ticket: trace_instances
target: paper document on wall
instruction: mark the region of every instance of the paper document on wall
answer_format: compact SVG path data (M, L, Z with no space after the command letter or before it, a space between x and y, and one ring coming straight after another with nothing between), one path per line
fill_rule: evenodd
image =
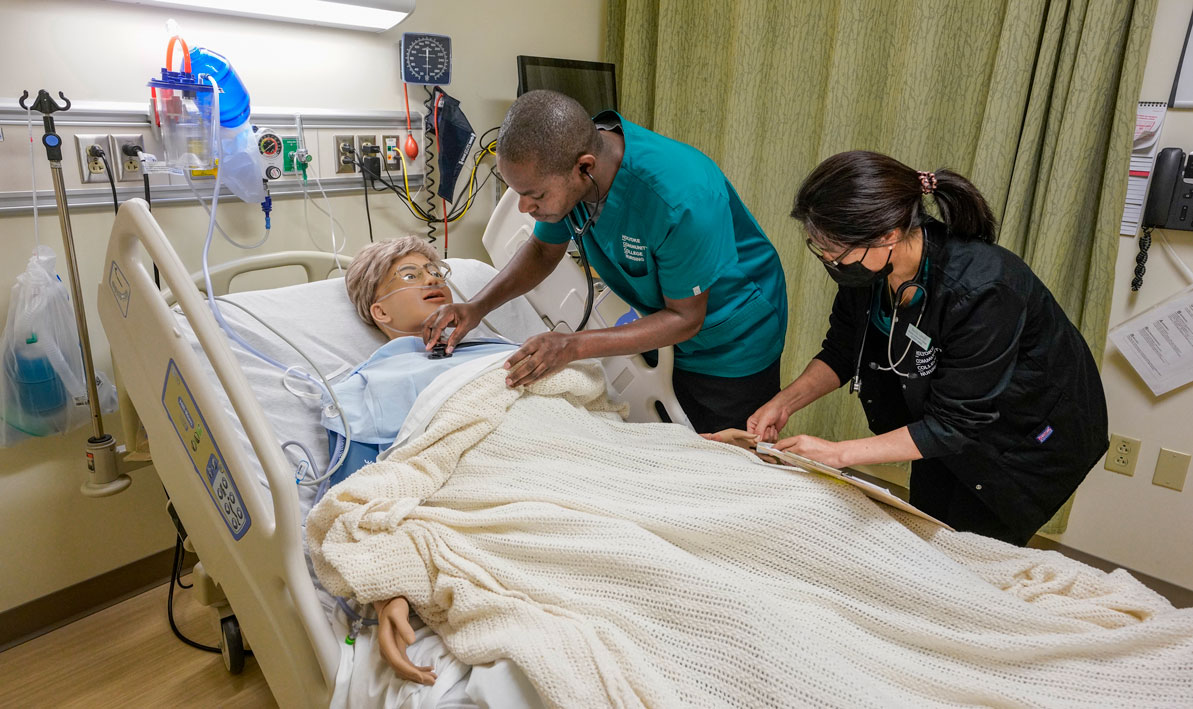
M805 472L821 474L856 487L873 500L883 503L927 520L951 530L950 526L925 513L893 494L888 490L853 475L847 470L841 470L791 452L775 449L771 443L759 442L757 446L757 453L778 459L782 464L762 463L774 467L790 469L794 468Z
M1156 397L1193 381L1193 285L1110 330L1109 338L1137 372Z
M1130 161L1127 191L1120 229L1120 235L1135 236L1140 226L1147 189L1157 150L1159 136L1167 108L1165 104L1156 102L1140 102L1138 106L1134 139Z

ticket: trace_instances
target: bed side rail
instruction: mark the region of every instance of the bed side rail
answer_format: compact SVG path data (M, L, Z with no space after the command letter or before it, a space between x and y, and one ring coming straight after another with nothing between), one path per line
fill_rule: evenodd
M255 255L240 259L211 268L210 273L212 288L216 295L225 295L231 292L231 283L238 276L254 272L283 267L297 266L303 269L307 282L326 279L331 272L340 268L346 271L351 259L344 256L309 250L294 250ZM206 284L202 272L190 274L190 280L201 294L206 293ZM163 296L167 303L174 304L176 302L171 290L163 289Z
M131 199L122 204L111 234L98 293L99 312L115 359L120 362L124 382L148 434L155 466L208 573L221 585L256 655L274 695L282 706L327 706L339 664L339 648L317 598L305 562L298 500L292 475L268 423L210 310L143 200ZM164 283L176 296L247 434L271 485L267 499L213 390L216 385L201 368L201 361L176 325L175 316L147 270L140 246L158 266Z

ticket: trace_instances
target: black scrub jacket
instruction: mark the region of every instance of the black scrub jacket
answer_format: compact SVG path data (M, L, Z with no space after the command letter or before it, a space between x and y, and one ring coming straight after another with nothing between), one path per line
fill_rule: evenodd
M830 317L830 328L817 357L833 369L843 384L860 374L860 397L872 431L878 435L906 425L921 454L942 464L1024 542L1058 510L1108 448L1106 404L1101 380L1088 346L1042 282L1019 257L994 244L948 237L942 224L931 219L924 225L927 299L899 311L891 350L896 361L910 342L911 348L898 370L915 376L906 379L875 368L888 365L886 336L869 323L875 287L885 288L885 278L872 288L839 288ZM924 348L907 338L907 325L919 317L919 330L932 339ZM964 520L944 520L963 529Z

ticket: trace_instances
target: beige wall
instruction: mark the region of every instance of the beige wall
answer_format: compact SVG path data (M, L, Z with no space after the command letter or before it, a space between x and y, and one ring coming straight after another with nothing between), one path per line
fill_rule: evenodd
M255 107L315 109L345 107L362 110L402 110L396 43L404 31L427 31L452 35L454 53L453 84L446 89L459 100L477 133L498 124L516 93L516 54L601 59L605 3L601 0L419 0L415 14L383 35L156 9L96 0L0 0L0 23L7 31L0 48L0 97L12 101L25 89L63 90L73 101L146 101L145 81L160 68L165 53L165 19L175 17L191 45L207 46L228 56L251 92ZM83 497L77 490L85 478L83 451L87 428L60 438L31 441L0 453L0 612L164 549L173 543L173 530L164 512L164 495L152 468L135 472L130 490L100 501ZM112 218L110 211L92 209L72 212L94 352L99 368L111 371L106 341L93 302ZM9 285L23 268L34 243L30 216L0 216L0 313L7 313ZM189 267L197 268L207 219L198 207L161 207L154 212ZM270 250L308 247L300 199L280 199L275 202ZM491 186L451 233L451 255L484 256L479 240L494 200ZM24 126L3 126L5 142L0 142L0 174L27 190L28 168ZM371 201L374 230L379 238L418 230L396 198L376 192ZM357 193L332 199L335 214L349 232L348 254L368 242L361 196ZM260 209L231 200L220 210L220 223L234 236L248 241L261 235ZM65 268L56 214L43 212L40 222L41 242L58 250L60 271ZM217 240L211 261L218 263L241 254ZM39 190L51 186L43 151L37 160ZM316 237L326 238L326 220L311 218ZM77 187L77 168L70 162L65 168ZM412 88L410 100L421 104L423 93ZM116 418L110 416L107 428L116 430Z
M1160 447L1193 453L1193 384L1156 398L1112 344L1107 345L1103 367L1103 378L1108 402L1110 430L1143 440L1135 476L1127 477L1096 467L1077 493L1068 531L1058 539L1066 544L1192 589L1193 585L1193 477L1188 480L1182 493L1153 485L1151 481ZM1161 301L1188 285L1156 238L1151 249L1144 286L1137 294L1129 290L1138 241L1131 237L1120 237L1110 326L1115 325ZM1160 0L1141 95L1142 100L1167 101L1193 7L1193 0ZM1176 146L1193 151L1193 109L1168 110L1160 140L1160 147ZM1176 252L1188 264L1193 265L1193 233L1185 231L1164 231Z

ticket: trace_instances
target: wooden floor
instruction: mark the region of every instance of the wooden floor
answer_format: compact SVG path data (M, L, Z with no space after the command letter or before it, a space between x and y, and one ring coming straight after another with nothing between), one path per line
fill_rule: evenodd
M255 659L247 657L243 673L235 676L226 672L221 655L190 648L174 637L166 620L166 584L6 651L0 654L0 707L237 707L252 708L277 706ZM204 645L217 646L218 636L212 610L195 602L190 591L176 589L174 601L175 619L184 635Z

